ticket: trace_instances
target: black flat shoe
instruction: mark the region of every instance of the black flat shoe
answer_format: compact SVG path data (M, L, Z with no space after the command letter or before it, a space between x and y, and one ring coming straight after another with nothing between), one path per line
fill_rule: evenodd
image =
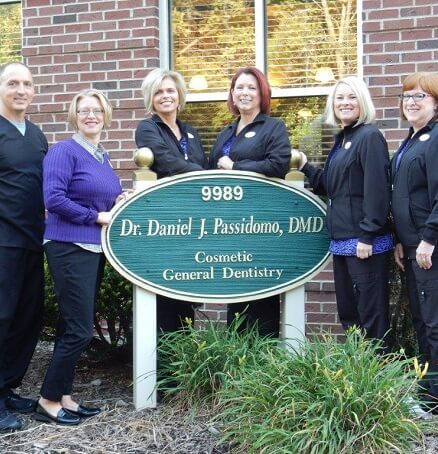
M10 432L21 429L22 425L20 421L6 409L2 410L0 410L0 433L3 432Z
M86 418L94 416L100 413L101 409L96 407L96 408L87 407L80 405L79 405L77 410L76 411L68 409L66 410L70 413L77 416Z
M64 425L78 425L80 421L79 416L74 415L70 413L63 408L59 410L56 416L53 416L48 412L38 403L34 416L36 420L44 422L53 422L57 424Z
M36 401L31 399L22 397L15 393L11 392L5 399L5 405L9 410L21 413L29 413L34 411L36 407L37 403Z

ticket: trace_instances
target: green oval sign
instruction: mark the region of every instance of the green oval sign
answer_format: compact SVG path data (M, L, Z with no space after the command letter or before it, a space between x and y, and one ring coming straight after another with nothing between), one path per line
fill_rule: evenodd
M110 263L131 282L152 292L183 300L210 303L248 301L287 291L306 282L324 266L328 258L328 240L325 224L325 205L307 190L287 185L283 180L271 179L255 173L234 171L208 171L189 173L156 181L156 185L137 193L126 202L114 208L112 224L102 230L103 249Z

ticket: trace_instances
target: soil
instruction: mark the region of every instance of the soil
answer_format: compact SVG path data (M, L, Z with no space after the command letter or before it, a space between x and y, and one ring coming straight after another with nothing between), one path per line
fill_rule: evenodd
M32 415L18 415L23 424L22 430L12 433L0 433L0 454L89 454L141 453L154 454L158 453L199 454L221 454L231 452L229 447L219 444L218 431L208 421L207 415L193 415L170 404L159 403L157 409L136 411L132 403L132 370L130 365L117 361L96 362L88 358L82 357L77 367L73 395L79 401L87 406L99 406L103 410L100 415L83 421L76 427L66 427L54 424L42 423L33 419ZM52 350L52 344L45 342L40 342L22 386L18 391L21 395L35 399L39 398L39 390Z
M66 427L38 422L30 415L19 415L24 429L14 433L0 434L0 454L7 454L146 454L171 453L186 454L213 454L238 453L236 449L220 443L219 439L220 431L210 423L208 414L194 415L169 403L159 403L156 409L136 411L132 403L132 373L131 366L121 361L94 361L83 356L77 366L73 396L86 406L99 406L103 410L100 415L83 421L76 427ZM52 344L42 341L37 347L34 357L19 393L24 396L37 399L42 380L52 351ZM438 454L438 431L435 427L433 435L425 435L423 446L412 447L412 453ZM431 427L436 426L438 419L433 420Z

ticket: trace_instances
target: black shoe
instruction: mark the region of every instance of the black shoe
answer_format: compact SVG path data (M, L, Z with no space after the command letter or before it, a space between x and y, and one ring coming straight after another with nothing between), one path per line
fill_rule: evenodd
M61 425L79 425L80 420L79 416L74 415L68 412L63 408L59 410L56 416L53 416L48 412L38 403L35 413L35 419L39 421L46 422L54 422Z
M29 413L34 411L36 407L37 402L31 399L22 397L15 393L11 392L5 399L5 403L7 408L8 409L15 412L24 413Z
M79 405L76 411L68 409L66 409L68 412L74 415L85 418L94 416L100 413L102 409L98 408L92 408Z
M21 429L22 425L20 421L12 414L6 409L2 410L0 410L0 432L14 431L17 430Z

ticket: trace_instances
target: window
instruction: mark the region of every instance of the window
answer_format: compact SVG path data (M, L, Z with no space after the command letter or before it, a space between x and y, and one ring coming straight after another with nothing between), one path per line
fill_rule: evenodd
M22 37L21 24L21 3L4 2L0 1L0 64L12 61L21 61L21 41Z
M162 59L184 76L189 88L188 104L181 117L199 130L203 138L206 151L210 151L218 131L232 119L223 100L227 98L230 80L238 68L251 65L261 68L267 75L273 90L272 115L281 117L285 122L290 133L293 147L302 149L317 162L323 162L332 134L321 120L327 93L334 80L345 75L361 73L358 64L358 2L354 0L209 0L165 0L169 22L159 24L161 28L167 24L171 38Z

